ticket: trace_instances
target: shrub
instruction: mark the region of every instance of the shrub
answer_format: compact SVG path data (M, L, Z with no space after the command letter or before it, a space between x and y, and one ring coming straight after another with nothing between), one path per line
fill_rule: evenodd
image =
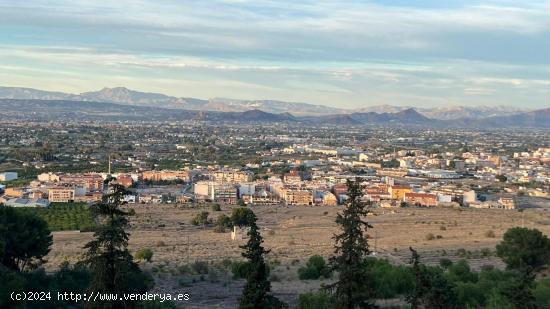
M204 211L201 212L201 213L194 215L196 216L191 219L191 224L196 225L205 225L211 223L211 220L208 218L209 214L208 212Z
M211 210L214 211L221 211L221 207L220 204L214 204L211 206Z
M440 230L444 231L445 230L447 229L446 226L442 226L444 225L440 226Z
M494 231L490 230L489 230L485 232L485 236L489 238L494 238L496 237Z
M431 241L429 240L433 240L435 239L435 235L431 233L428 233L427 235L426 233L425 240Z
M143 260L149 262L151 262L151 260L153 256L153 251L149 248L139 249L135 254L135 258L138 260Z
M227 215L223 214L219 215L216 221L216 225L221 227L230 229L233 225L231 220Z
M450 259L446 258L442 258L439 260L439 264L442 268L447 269L453 265L453 263Z
M492 251L488 248L484 248L480 250L480 252L483 257L487 257L491 255L492 255Z
M200 274L208 274L209 270L209 267L207 262L203 261L195 261L195 262L191 264L191 268L195 273Z
M313 293L315 292L308 292L310 293L300 294L298 300L298 309L329 309L333 307L330 302L330 298L328 294L321 292Z
M187 274L191 272L191 268L187 265L180 265L182 266L178 266L177 269L178 273L184 275L182 274Z
M328 278L331 276L331 272L326 263L323 257L317 255L313 255L315 256L310 257L305 267L298 268L298 275L301 280L313 280L318 279L321 277Z

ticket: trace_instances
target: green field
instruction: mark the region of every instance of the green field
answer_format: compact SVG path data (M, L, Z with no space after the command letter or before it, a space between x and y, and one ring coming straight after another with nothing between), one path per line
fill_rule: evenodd
M93 230L95 226L95 222L88 205L84 203L52 203L48 208L26 208L24 211L32 212L36 214L47 222L50 229L52 231L74 230L87 231Z

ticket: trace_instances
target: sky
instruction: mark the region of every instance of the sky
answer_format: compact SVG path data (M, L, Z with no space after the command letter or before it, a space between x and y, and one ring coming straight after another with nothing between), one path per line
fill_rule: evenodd
M254 99L271 99L319 104L344 108L357 108L384 104L423 107L442 107L456 105L509 105L521 108L550 108L550 1L404 1L394 1L216 0L212 1L140 0L97 1L93 0L0 0L0 86L15 86L76 93L120 86L141 91L163 93L180 97Z

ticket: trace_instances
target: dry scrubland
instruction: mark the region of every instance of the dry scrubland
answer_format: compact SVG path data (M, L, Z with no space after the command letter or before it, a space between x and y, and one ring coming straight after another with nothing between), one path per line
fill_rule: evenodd
M452 259L466 258L474 269L490 263L501 268L502 262L493 255L495 246L508 228L515 226L536 227L550 236L550 212L539 209L529 209L522 213L514 211L472 209L407 208L403 209L375 209L368 220L374 227L370 232L372 249L376 248L380 257L386 258L395 263L407 263L409 256L408 246L412 246L421 253L423 261L430 264L436 264L442 256ZM184 206L166 205L134 205L136 215L131 218L130 250L134 252L142 248L150 248L154 250L153 263L142 263L143 268L152 272L157 279L155 290L187 292L191 294L191 303L199 307L220 304L224 307L233 307L243 284L243 280L233 280L222 271L195 280L181 271L181 266L197 261L205 261L219 266L224 259L237 260L241 259L239 246L246 241L232 241L229 233L215 233L212 227L197 227L190 224L190 219L197 213L206 209L214 220L222 213L230 215L231 207L223 207L221 212L212 211L209 207L190 209ZM336 232L335 217L340 207L280 207L258 207L254 209L258 217L266 247L272 250L267 259L272 262L276 279L273 283L274 292L291 304L295 304L297 294L320 287L321 281L299 281L296 270L312 255L317 254L328 257L333 251L332 235ZM76 261L82 252L82 246L92 237L92 233L58 232L54 234L54 242L47 267L54 268L65 260Z

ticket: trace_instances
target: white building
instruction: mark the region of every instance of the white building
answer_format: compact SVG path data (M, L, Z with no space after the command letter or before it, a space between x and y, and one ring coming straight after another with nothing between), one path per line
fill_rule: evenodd
M240 198L244 195L253 195L255 192L256 187L255 183L240 183L239 186L239 198Z

